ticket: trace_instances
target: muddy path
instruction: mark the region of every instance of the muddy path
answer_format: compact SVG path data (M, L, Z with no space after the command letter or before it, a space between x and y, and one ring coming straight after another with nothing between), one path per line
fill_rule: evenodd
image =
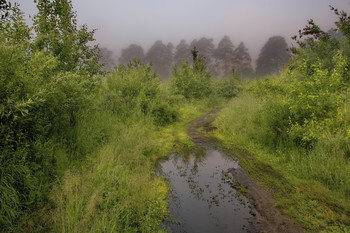
M269 232L276 233L285 232L296 233L306 231L301 227L294 223L292 218L282 214L280 210L275 205L276 201L273 197L272 193L263 188L259 183L250 177L248 171L247 171L240 167L228 169L231 174L232 174L233 178L237 183L245 188L247 197L254 208L252 211L255 218L253 222L255 232ZM246 156L248 160L252 160L252 155L247 154L243 151L225 148L216 140L205 136L198 132L199 128L205 131L211 131L216 129L210 125L222 108L217 108L213 110L191 122L191 123L187 130L188 134L197 145L204 148L213 147L237 159L243 158ZM264 171L278 178L279 174L275 172L272 168L256 161L253 162ZM281 176L280 179L284 179Z

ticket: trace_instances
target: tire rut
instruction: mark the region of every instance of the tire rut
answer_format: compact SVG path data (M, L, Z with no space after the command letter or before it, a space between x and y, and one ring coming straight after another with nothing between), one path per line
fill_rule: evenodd
M276 201L273 197L272 193L268 191L257 182L249 176L249 172L240 167L238 168L233 168L229 170L236 182L247 190L247 195L253 207L252 214L254 217L253 223L254 231L258 232L285 233L300 233L305 231L302 227L293 222L293 218L285 215L276 207ZM234 157L236 151L231 151L227 148L220 148L219 143L216 139L209 138L198 132L198 129L202 128L206 131L216 130L210 125L215 119L217 115L223 108L221 107L212 110L206 114L198 118L191 122L187 130L187 132L197 146L206 148L213 147L219 150L229 151ZM240 151L240 157L244 156L244 152Z

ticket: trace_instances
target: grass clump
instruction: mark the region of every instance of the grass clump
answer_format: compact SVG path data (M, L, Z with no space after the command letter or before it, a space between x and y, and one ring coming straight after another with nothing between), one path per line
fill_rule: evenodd
M166 183L160 178L155 177L152 162L144 154L150 150L151 141L144 138L151 139L154 132L150 123L146 122L135 122L127 126L119 126L118 131L113 133L110 143L99 150L87 163L82 169L69 171L65 174L62 184L57 186L53 191L51 197L56 206L53 213L54 230L58 232L104 232L108 231L125 232L158 232L160 223L167 217L167 204L165 200L168 190Z

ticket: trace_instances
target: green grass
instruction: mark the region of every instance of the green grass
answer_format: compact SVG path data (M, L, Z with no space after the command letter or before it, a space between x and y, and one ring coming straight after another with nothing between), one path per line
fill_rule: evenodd
M349 190L350 178L350 169L349 160L339 153L341 144L337 137L330 135L318 143L314 149L309 151L280 142L274 148L271 139L271 133L262 116L264 102L248 93L244 93L233 101L219 115L214 124L219 129L210 135L219 139L228 150L235 156L239 158L242 166L249 171L251 176L256 179L274 194L277 201L277 205L285 213L295 218L298 223L310 232L349 232L350 214Z
M166 157L169 153L181 150L185 147L192 148L194 144L186 133L189 122L208 111L212 100L203 100L189 101L181 105L179 109L179 120L164 127L154 125L150 117L135 114L126 119L114 117L105 112L96 112L83 119L78 130L78 142L89 156L85 159L78 161L62 174L62 178L54 185L50 195L48 205L28 217L18 232L45 232L49 231L58 232L163 232L160 226L163 221L168 218L168 208L166 198L169 188L165 179L156 175L156 167L158 159ZM62 168L67 162L67 154L58 151Z
M190 121L203 114L210 109L225 102L223 96L210 89L209 96L201 98L188 98L175 94L169 83L161 83L149 66L135 62L128 65L118 67L116 71L91 78L71 73L61 73L53 78L52 89L43 87L46 92L45 105L39 101L38 107L26 112L30 115L20 114L24 125L8 124L4 129L13 129L13 133L3 130L9 137L11 143L0 149L12 148L18 138L11 139L11 135L26 136L22 146L23 152L16 158L23 166L11 158L20 150L9 150L2 162L11 162L4 174L5 179L1 179L1 208L0 225L4 232L151 232L163 231L158 227L168 216L166 196L168 191L167 183L156 174L158 158L164 158L170 153L195 146L187 134L187 127ZM21 128L29 128L24 133Z
M119 128L119 134L114 135L109 143L105 146L82 168L78 171L74 170L66 173L61 185L55 188L52 193L52 199L56 206L53 213L54 228L55 232L157 232L159 226L163 219L167 217L167 204L165 200L167 193L167 184L160 178L155 177L151 161L145 156L145 152L151 150L148 138L152 138L153 131L147 122L136 122Z

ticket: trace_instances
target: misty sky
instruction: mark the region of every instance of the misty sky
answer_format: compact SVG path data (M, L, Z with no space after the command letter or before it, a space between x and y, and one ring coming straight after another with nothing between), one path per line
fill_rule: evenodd
M350 0L215 0L98 0L73 0L74 9L78 15L79 25L86 23L90 29L97 29L95 36L101 47L106 47L115 52L117 58L120 54L120 49L127 47L131 43L136 43L142 45L146 51L158 38L165 43L171 42L176 46L181 39L185 39L189 44L193 39L202 37L213 38L216 45L224 35L228 35L236 46L242 40L248 48L253 60L257 58L261 48L271 36L280 35L286 38L289 44L291 44L290 38L306 25L308 19L312 18L322 29L327 30L333 26L337 18L330 10L329 5L350 12ZM21 5L21 9L27 14L33 15L36 11L33 0L17 0Z

